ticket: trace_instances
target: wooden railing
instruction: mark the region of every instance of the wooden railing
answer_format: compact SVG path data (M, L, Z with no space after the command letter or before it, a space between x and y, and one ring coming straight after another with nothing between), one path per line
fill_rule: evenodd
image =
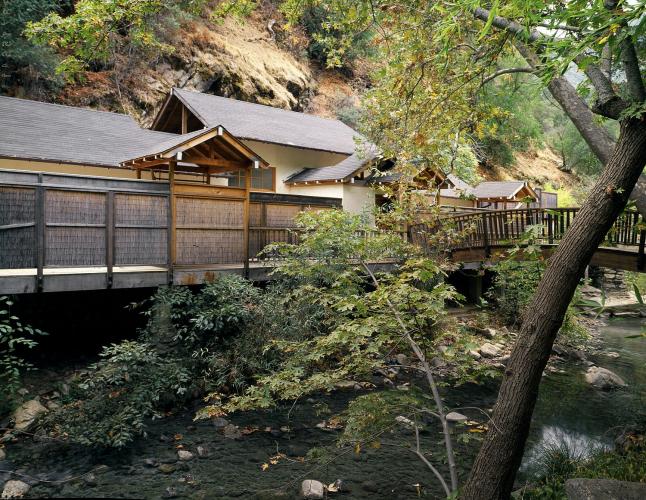
M429 250L432 245L433 235L437 233L439 223L446 229L451 230L456 234L455 242L446 250L455 250L467 248L484 248L489 255L491 247L510 245L522 240L532 225L536 229L535 236L538 244L554 244L561 240L564 234L570 228L579 208L548 209L544 208L528 208L529 209L493 210L468 214L446 215L440 222L415 224L408 229L411 242ZM644 248L646 240L646 227L640 214L632 211L625 211L618 218L608 233L602 246L637 247L640 259L640 268L644 267Z

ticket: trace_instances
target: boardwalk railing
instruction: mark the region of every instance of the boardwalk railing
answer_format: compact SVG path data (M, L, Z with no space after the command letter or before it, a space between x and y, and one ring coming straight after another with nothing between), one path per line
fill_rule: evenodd
M555 244L560 240L571 225L579 209L573 208L548 209L543 208L530 208L526 209L498 210L465 214L447 215L441 219L441 224L446 228L450 228L460 236L448 251L469 248L484 248L488 255L491 248L497 246L506 246L522 240L527 231L533 226L536 230L536 236L540 244ZM640 214L629 210L620 215L608 233L602 246L621 247L637 247L642 269L646 234L646 227ZM437 232L437 223L423 223L410 226L409 235L412 242L424 248L430 249L433 234Z

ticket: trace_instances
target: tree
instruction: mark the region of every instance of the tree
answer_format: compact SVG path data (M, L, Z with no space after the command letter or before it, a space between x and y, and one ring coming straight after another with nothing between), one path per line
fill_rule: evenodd
M493 415L495 429L488 433L461 496L467 499L508 498L521 461L542 374L556 336L579 281L594 252L625 205L646 163L646 95L638 55L643 52L645 4L626 2L576 2L515 1L490 3L490 10L479 8L479 2L334 2L346 5L338 13L348 12L348 4L363 4L364 17L356 6L346 25L349 30L371 26L383 34L382 67L376 87L369 95L368 109L374 111L366 131L388 150L403 149L409 159L420 153L433 153L432 144L449 139L451 128L456 135L482 133L475 98L481 84L501 74L516 72L536 72L567 113L593 150L606 166L549 264L523 317L521 331L505 374ZM587 89L591 94L591 107L562 74L574 62L585 72ZM499 57L516 49L531 65L519 68L497 68ZM616 146L604 129L598 126L593 114L619 121L620 133ZM612 66L612 60L621 60L621 69ZM620 73L623 80L612 80Z

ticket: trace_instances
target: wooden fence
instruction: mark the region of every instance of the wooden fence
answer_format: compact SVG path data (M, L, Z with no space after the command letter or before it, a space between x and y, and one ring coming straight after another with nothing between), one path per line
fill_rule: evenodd
M42 283L43 271L49 268L105 268L110 288L114 268L128 266L162 266L170 271L169 282L174 267L189 267L229 265L246 265L270 242L293 241L294 216L302 210L328 208L341 205L339 199L258 193L251 193L248 208L245 208L246 190L219 186L159 182L36 172L0 170L0 269L36 269L38 284Z

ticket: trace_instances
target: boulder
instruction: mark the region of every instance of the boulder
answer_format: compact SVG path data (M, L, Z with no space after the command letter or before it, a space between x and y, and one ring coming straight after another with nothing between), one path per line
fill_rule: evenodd
M484 329L483 330L483 335L487 338L491 339L495 338L498 332L495 329L491 328L486 328Z
M492 358L498 356L500 353L500 348L490 343L486 343L481 346L480 347L478 352L483 356L488 358Z
M461 422L468 420L468 419L469 418L464 415L457 412L449 412L445 417L447 421L452 423Z
M26 431L31 427L38 416L48 411L38 400L31 400L24 403L17 408L13 414L14 426L15 429L21 431Z
M196 449L197 450L197 454L199 458L205 458L209 457L210 453L208 447L202 445L198 445Z
M566 495L569 500L641 500L646 498L646 483L631 482L607 479L570 479L565 482Z
M591 366L587 371L585 375L585 381L597 388L604 390L608 390L626 386L627 384L615 373L607 369L595 366Z
M325 489L324 484L320 482L315 480L304 480L301 485L301 497L308 499L323 499L325 495Z
M193 459L194 457L193 453L187 450L179 450L178 452L178 456L179 460L184 461L189 461Z
M226 427L229 423L227 420L221 417L217 417L212 419L212 424L218 429L222 429Z
M237 426L236 426L232 424L228 424L224 429L224 437L230 439L237 439L241 438L242 435Z
M163 463L159 465L158 470L163 473L165 474L169 474L174 473L176 469L175 465Z
M469 355L473 357L476 360L480 360L482 357L480 353L474 350L470 350L469 353Z
M2 461L6 459L6 453L3 448L0 448L0 461Z
M3 489L1 498L4 499L21 498L29 492L30 488L28 484L18 480L11 480L6 482Z
M404 366L409 364L408 356L404 354L400 353L395 356L396 359L398 364L400 365L404 365Z

